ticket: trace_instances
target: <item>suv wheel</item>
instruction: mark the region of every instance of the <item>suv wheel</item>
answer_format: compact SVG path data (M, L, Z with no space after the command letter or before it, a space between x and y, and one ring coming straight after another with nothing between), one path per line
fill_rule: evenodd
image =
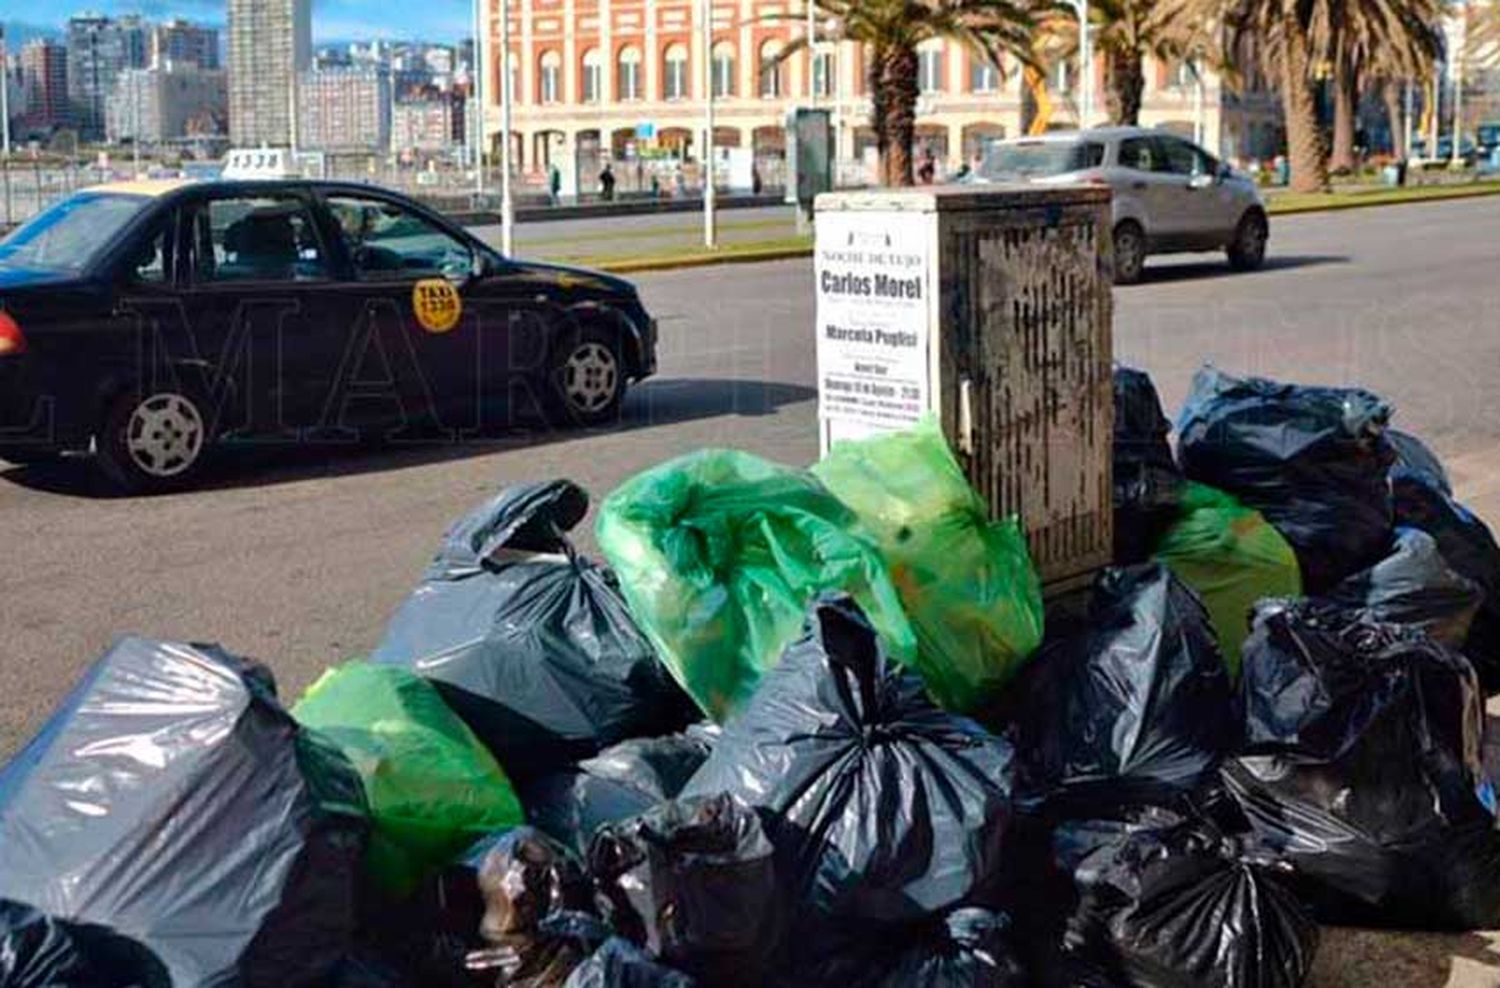
M1245 271L1259 269L1264 262L1268 238L1268 230L1266 218L1257 211L1246 214L1238 224L1233 238L1226 251L1230 266L1236 270Z
M211 437L206 403L192 393L179 389L165 389L145 394L130 390L113 400L106 413L97 444L98 461L104 473L117 486L129 492L148 493L178 489L188 485L200 472Z
M554 350L548 373L548 394L555 423L559 425L594 426L612 422L616 419L627 388L626 374L618 333L593 327L585 327L564 336Z
M1116 226L1113 232L1114 280L1115 284L1135 284L1141 280L1146 257L1146 241L1144 232L1139 225L1132 221L1125 221Z

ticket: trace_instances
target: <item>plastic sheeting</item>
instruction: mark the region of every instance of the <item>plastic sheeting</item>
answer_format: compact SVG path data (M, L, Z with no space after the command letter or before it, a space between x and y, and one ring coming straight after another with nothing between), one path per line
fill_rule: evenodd
M1189 482L1184 488L1181 502L1182 514L1156 545L1155 557L1198 594L1207 609L1221 651L1233 677L1238 677L1241 661L1241 648L1248 634L1251 613L1256 602L1269 597L1296 596L1303 592L1299 565L1294 551L1278 531L1259 513L1247 507L1228 494L1208 486Z
M791 646L742 714L730 721L708 761L685 790L686 795L731 792L760 811L776 849L780 884L799 909L792 922L793 970L848 945L877 945L895 926L932 919L960 905L982 904L998 865L1011 813L1012 749L1007 742L936 706L915 674L890 663L872 627L848 596L819 599L810 612L805 636Z
M435 682L446 701L493 752L512 779L531 778L571 763L628 737L666 735L686 726L696 714L635 624L610 573L576 554L566 535L587 514L588 496L573 483L560 480L509 488L452 528L422 583L395 615L370 661L405 667Z
M1197 374L1178 422L1179 460L1188 478L1225 490L1264 515L1290 543L1298 555L1306 591L1321 594L1346 577L1377 562L1387 551L1393 525L1390 493L1386 473L1395 455L1384 433L1392 409L1382 399L1364 390L1291 385L1258 378L1237 378L1207 366Z
M325 672L293 709L293 716L331 741L349 758L363 781L373 824L368 859L370 872L388 892L399 895L411 892L424 877L483 836L524 822L521 806L504 771L464 723L450 711L430 683L401 668L353 663Z
M596 525L601 549L617 571L631 609L679 681L710 717L719 721L744 705L787 645L798 637L807 605L820 591L843 590L855 596L898 659L910 663L917 654L916 637L879 551L868 537L858 533L853 513L809 473L786 468L740 451L704 450L659 465L627 481L604 502Z
M154 954L175 985L230 984L287 988L313 984L329 973L348 947L354 924L354 893L366 836L366 811L359 778L337 750L300 726L279 706L268 670L216 648L125 638L99 660L33 740L0 773L0 897L31 905L56 918L103 927Z
M1223 766L1223 779L1256 833L1295 866L1299 892L1326 922L1425 929L1494 928L1500 921L1500 840L1490 808L1494 800L1480 762L1483 705L1470 663L1421 633L1377 622L1327 603L1270 601L1259 607L1245 653L1244 685L1246 752Z
M7 988L172 988L164 967L142 947L99 928L82 927L60 921L27 906L0 899L0 986Z
M754 810L725 793L666 802L638 817L599 829L591 844L588 863L606 919L625 938L645 948L651 955L712 985L759 985L774 958L783 927L774 851Z
M1017 744L1028 805L1065 816L1088 814L1129 801L1170 800L1212 778L1220 760L1237 741L1232 686L1202 602L1160 563L1105 571L1096 585L1086 625L1046 645L1035 664L1035 675L1018 716Z
M1040 582L1017 518L991 523L987 505L970 486L936 421L930 417L910 430L839 444L812 470L876 538L917 636L918 651L914 666L939 704L962 713L981 708L1012 680L1042 640L1043 612Z
M1113 374L1114 419L1112 469L1114 521L1113 530L1115 565L1145 563L1158 539L1177 517L1182 496L1184 479L1174 460L1168 440L1171 424L1162 411L1159 395L1146 372L1126 367L1116 367Z

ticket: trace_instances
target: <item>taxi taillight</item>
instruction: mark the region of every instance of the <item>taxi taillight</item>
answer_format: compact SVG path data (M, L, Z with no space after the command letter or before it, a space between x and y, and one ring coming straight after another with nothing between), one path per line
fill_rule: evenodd
M20 354L25 352L27 347L26 339L18 323L7 313L0 311L0 357Z

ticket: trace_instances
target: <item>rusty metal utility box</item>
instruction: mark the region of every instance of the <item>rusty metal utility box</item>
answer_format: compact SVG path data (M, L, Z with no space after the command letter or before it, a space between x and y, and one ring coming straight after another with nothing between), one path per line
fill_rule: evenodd
M816 270L820 435L824 451L834 441L906 426L928 411L936 412L972 483L998 515L1019 514L1044 583L1053 593L1075 586L1111 560L1112 314L1108 189L967 186L833 193L816 199Z

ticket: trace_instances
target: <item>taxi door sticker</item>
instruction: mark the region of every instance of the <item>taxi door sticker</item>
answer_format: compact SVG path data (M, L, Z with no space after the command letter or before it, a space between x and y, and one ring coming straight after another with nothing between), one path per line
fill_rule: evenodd
M412 296L413 310L418 323L429 333L440 334L450 331L458 324L461 315L462 305L457 289L445 278L422 279L414 284Z

